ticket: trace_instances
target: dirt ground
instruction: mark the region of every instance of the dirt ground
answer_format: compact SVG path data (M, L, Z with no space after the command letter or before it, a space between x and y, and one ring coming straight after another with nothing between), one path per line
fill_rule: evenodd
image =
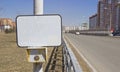
M33 64L28 62L26 56L26 50L18 47L16 43L16 37L15 33L11 33L7 34L3 33L0 33L0 72L33 72ZM48 50L48 55L50 55L50 53L52 50L52 48L51 48L49 49ZM42 65L45 66L45 65L46 64Z

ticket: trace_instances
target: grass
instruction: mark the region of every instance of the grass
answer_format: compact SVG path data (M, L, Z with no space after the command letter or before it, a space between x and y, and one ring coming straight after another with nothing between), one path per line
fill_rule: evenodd
M33 72L33 63L29 63L27 60L26 51L26 49L20 48L17 46L16 41L16 37L15 33L7 33L9 34L1 33L0 31L0 72ZM48 51L48 58L50 54L51 54L52 48L49 48ZM47 63L44 63L43 67L44 66L45 67Z
M26 50L22 48L19 48L16 43L16 37L15 33L7 33L9 34L1 33L0 31L0 72L33 72L33 63L30 63L27 61ZM87 65L86 64L82 59L82 58L79 57L81 56L77 56L80 54L77 54L76 50L73 50L75 49L71 46L73 51L74 51L75 55L77 55L76 57L80 59L77 60L79 61L80 65L82 65L83 72L91 72ZM48 60L50 56L53 49L54 48L48 48ZM43 67L45 68L47 63L48 62L44 63ZM56 63L60 64L62 63L58 61ZM58 68L57 67L55 68L60 69L62 68ZM59 72L61 72L60 70Z
M26 57L26 50L21 48L18 48L17 44L16 46L16 42L15 33L6 34L2 33L0 33L0 72L32 72L32 63L28 63Z

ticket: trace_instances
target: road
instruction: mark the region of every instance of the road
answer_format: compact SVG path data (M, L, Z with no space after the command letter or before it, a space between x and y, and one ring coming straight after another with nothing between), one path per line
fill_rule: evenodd
M65 34L65 35L74 46L78 51L79 49L79 52L83 54L83 55L88 61L97 71L98 72L120 72L120 39L118 36L117 38L111 37L95 36L78 35L73 34Z

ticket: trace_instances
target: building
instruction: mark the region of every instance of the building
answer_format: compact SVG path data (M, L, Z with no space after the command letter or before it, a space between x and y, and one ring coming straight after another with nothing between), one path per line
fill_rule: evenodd
M3 31L7 28L11 29L9 28L14 29L15 29L15 22L12 21L12 19L6 18L0 18L0 32Z
M81 30L89 30L89 24L85 22L86 23L82 23L81 28L82 26Z
M98 6L97 12L97 16L96 17L93 15L89 18L90 28L95 28L96 26L96 29L101 30L120 30L120 0L99 0L98 3L97 8ZM97 23L96 20L95 19L97 19Z
M112 16L111 13L111 0L99 0L98 5L98 21L97 28L100 29L108 29L110 25L110 21L112 20L111 17Z
M76 31L84 30L88 30L88 24L86 23L84 23L80 26L64 26L63 28L63 32L69 33L67 32L73 32L74 33Z
M120 0L116 0L115 4L115 8L113 9L115 9L115 13L114 17L115 21L114 23L115 23L114 27L115 29L120 31Z
M94 15L90 17L89 18L89 29L92 30L97 28L97 24L98 18L97 14Z
M98 20L98 28L102 29L103 28L109 30L116 30L120 29L120 0L100 0L98 6L98 16L99 14L98 18L99 22Z

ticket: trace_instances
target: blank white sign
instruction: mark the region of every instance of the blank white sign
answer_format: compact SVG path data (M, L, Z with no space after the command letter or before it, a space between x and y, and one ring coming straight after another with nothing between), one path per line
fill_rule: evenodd
M62 25L61 18L59 15L42 15L40 16L18 16L17 19L17 42L18 46L22 47L27 46L57 46L61 45L61 29Z

